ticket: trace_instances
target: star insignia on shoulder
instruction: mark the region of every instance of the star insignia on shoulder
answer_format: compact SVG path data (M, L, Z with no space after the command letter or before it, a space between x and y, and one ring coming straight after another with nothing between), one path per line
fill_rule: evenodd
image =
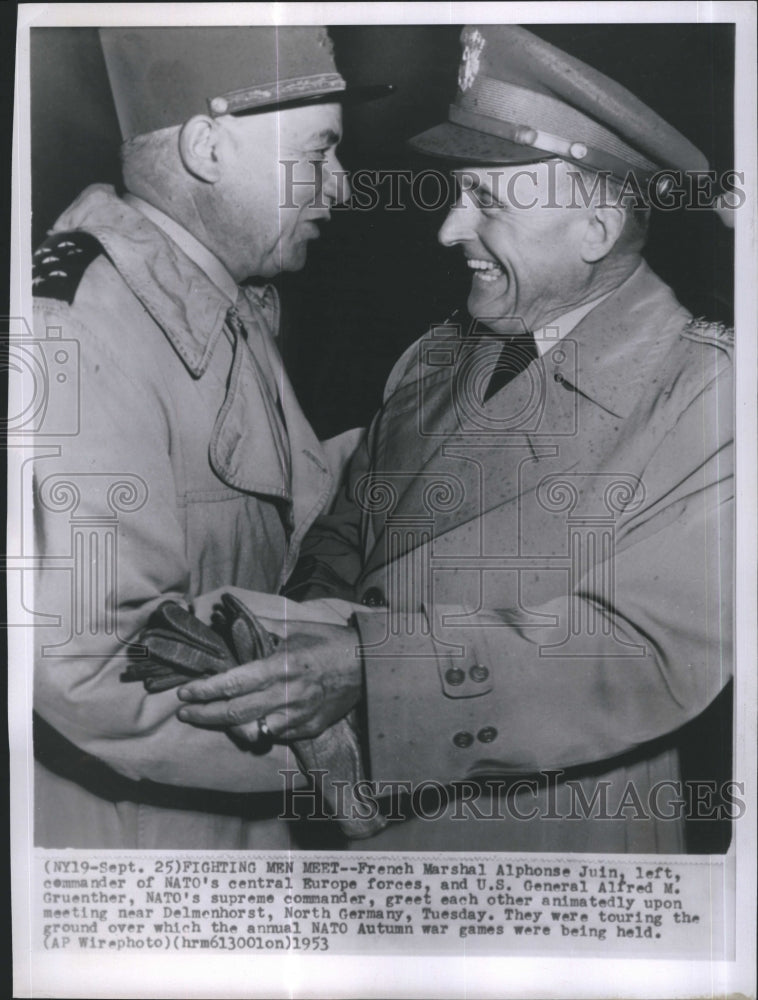
M85 232L75 231L62 233L52 233L33 254L32 290L35 297L50 298L72 303L81 280L89 264L102 253L102 247L95 237Z
M731 349L734 345L734 329L721 322L709 321L703 317L690 319L683 329L682 335L688 339L711 343L722 348Z

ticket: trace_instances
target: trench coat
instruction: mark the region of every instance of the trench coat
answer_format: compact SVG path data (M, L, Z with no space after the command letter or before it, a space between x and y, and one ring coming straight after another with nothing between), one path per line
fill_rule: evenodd
M247 339L232 336L226 323L229 301L174 242L104 185L87 189L59 219L40 253L35 304L36 338L47 341L51 378L57 370L69 395L58 395L38 436L33 472L36 571L34 593L36 748L35 840L41 846L223 849L288 847L291 833L280 820L283 780L278 769L294 766L288 750L278 746L262 757L240 749L222 732L196 729L176 720L176 691L147 695L141 685L120 680L136 638L153 609L168 598L185 603L225 585L276 594L294 565L304 533L326 504L335 481L329 458L301 412L276 350L278 302L273 288L245 290L248 306Z
M365 669L367 738L372 780L406 783L412 820L393 823L371 843L376 849L445 850L674 852L683 850L683 808L677 805L678 733L713 701L731 675L732 455L731 330L693 320L666 285L643 263L628 280L587 315L576 328L482 405L482 388L501 347L490 335L464 337L454 327L434 329L409 349L390 375L383 406L356 455L333 513L318 520L302 549L313 596L329 593L353 596L374 609L358 615ZM476 780L453 796L451 782Z

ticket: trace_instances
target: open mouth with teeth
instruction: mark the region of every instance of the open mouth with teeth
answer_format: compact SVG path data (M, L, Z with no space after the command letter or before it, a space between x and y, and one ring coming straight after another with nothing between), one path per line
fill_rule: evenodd
M466 262L468 267L475 272L474 277L480 281L489 282L494 282L504 275L504 271L500 265L493 261L473 258L467 258Z

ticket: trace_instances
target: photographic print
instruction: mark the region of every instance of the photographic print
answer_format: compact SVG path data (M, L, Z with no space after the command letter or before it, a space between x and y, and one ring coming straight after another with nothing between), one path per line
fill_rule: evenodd
M18 995L283 996L443 995L573 996L677 996L753 994L754 804L755 14L746 4L613 5L559 4L361 5L108 5L28 5L19 12L14 179L14 300L8 324L9 603L14 871L15 974Z

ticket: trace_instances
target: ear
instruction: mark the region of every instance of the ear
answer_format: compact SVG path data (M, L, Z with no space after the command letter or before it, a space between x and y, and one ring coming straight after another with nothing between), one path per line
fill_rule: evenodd
M219 148L220 140L220 130L216 121L208 116L197 115L187 121L182 127L179 138L179 150L183 165L195 177L207 183L216 183L221 175Z
M588 263L595 263L601 260L609 254L617 242L623 230L625 222L625 212L621 206L611 205L593 206L587 223L582 242L582 259Z

